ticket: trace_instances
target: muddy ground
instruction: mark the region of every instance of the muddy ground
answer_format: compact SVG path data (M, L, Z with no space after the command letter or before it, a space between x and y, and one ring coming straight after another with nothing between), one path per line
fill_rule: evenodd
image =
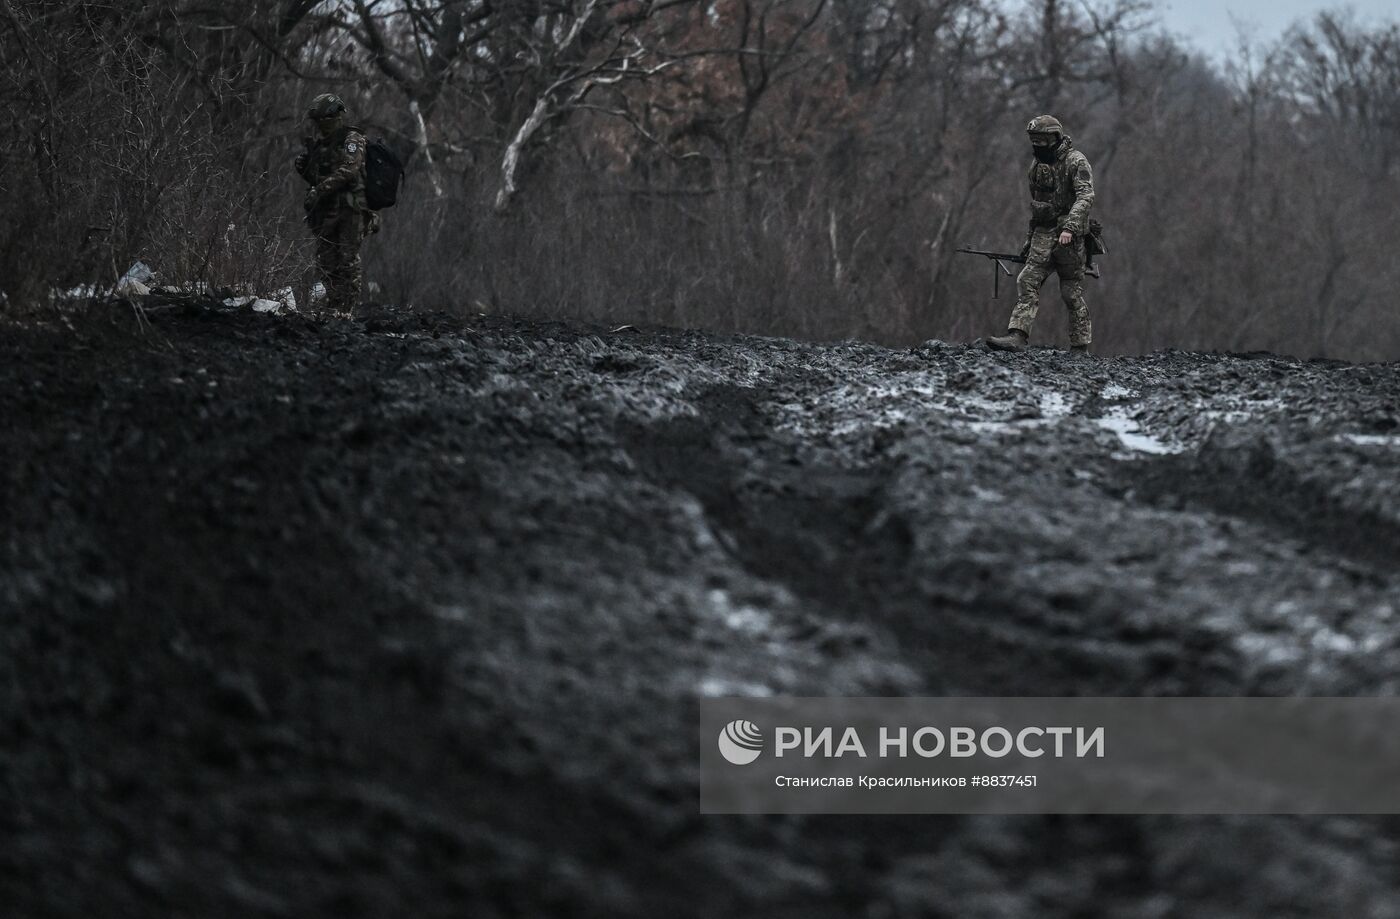
M1400 686L1400 367L1186 353L1082 361L1052 349L1007 356L935 341L910 351L687 332L387 313L356 323L196 310L155 318L144 332L126 317L6 326L0 338L0 517L0 900L10 916L1192 917L1400 916L1400 821L1391 818L703 817L697 813L696 698L729 694L881 695L1394 694Z

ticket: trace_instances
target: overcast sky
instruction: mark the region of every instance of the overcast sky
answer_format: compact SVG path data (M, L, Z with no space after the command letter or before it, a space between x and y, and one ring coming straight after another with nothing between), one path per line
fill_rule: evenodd
M1321 2L1317 0L1157 0L1158 16L1163 26L1195 43L1200 49L1217 57L1234 46L1236 32L1231 20L1232 15L1251 28L1257 38L1268 41L1278 37L1290 24L1301 18L1310 18L1318 12L1349 6L1363 22L1393 21L1400 17L1400 6L1393 0L1357 0L1348 4Z

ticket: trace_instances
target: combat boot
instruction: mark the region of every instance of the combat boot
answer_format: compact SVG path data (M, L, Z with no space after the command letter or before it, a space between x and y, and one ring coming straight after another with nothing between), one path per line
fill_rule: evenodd
M1090 346L1087 344L1076 344L1071 346L1069 352L1071 357L1086 357L1091 355Z
M1028 339L1028 333L1018 329L1008 329L1006 335L989 337L985 340L986 346L994 350L1011 351L1022 351L1027 347Z

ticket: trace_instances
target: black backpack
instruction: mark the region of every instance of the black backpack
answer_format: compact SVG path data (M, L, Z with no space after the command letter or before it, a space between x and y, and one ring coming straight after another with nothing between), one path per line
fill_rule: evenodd
M376 139L368 142L365 153L365 181L366 203L371 210L378 210L394 206L405 171L403 164L382 139Z

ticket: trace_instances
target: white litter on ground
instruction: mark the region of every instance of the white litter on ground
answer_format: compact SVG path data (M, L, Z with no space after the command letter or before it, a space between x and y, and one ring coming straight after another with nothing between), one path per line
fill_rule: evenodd
M51 293L53 299L63 300L86 299L96 296L97 292L96 286L91 284L84 284L65 290L54 289Z
M143 262L138 260L128 268L119 281L119 285L124 282L135 282L149 286L155 278L156 274L150 267Z

